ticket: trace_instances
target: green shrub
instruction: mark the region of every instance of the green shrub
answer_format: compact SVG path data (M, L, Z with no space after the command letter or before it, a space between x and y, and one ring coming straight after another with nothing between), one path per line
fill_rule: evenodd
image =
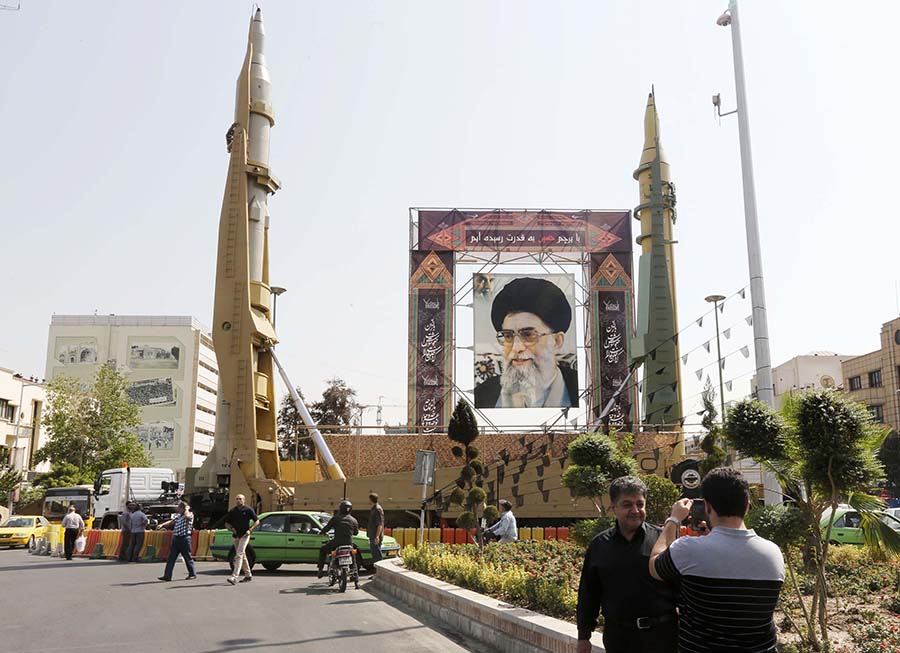
M580 545L586 547L597 534L613 526L615 522L615 518L611 516L604 516L593 519L587 519L577 522L570 527L569 534L570 539Z
M661 526L670 514L672 506L681 496L679 489L669 479L653 474L640 475L641 480L648 486L648 494L646 498L646 520L652 524Z

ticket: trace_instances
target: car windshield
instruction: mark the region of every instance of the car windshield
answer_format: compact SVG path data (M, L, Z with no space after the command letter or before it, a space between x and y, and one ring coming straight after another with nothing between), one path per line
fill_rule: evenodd
M28 528L33 526L34 522L33 518L11 518L0 525L0 527L9 528L20 528L24 527Z
M311 516L322 526L326 525L331 519L332 515L325 513L310 513Z
M895 516L888 514L883 514L881 517L881 521L889 526L896 531L900 531L900 521Z

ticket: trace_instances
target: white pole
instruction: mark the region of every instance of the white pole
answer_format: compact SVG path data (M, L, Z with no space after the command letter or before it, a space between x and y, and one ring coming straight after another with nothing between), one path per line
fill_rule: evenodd
M742 175L744 207L749 270L757 386L757 399L775 409L774 390L771 367L765 293L757 212L754 174L751 145L738 6L736 0L730 0L729 8L732 42ZM777 480L768 472L765 476L765 500L767 504L781 502Z

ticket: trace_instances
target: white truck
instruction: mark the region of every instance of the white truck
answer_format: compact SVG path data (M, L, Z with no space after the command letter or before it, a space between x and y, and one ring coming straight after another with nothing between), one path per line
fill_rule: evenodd
M165 468L139 468L123 467L103 471L94 482L93 514L95 522L99 522L102 529L119 529L119 516L129 500L141 504L151 521L166 521L173 512L178 496L178 484L175 471ZM162 517L166 519L156 519Z

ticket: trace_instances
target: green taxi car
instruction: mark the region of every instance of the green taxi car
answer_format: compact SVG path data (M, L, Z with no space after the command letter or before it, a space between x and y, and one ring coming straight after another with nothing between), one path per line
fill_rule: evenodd
M332 516L326 513L305 511L277 511L259 514L260 523L251 534L246 556L251 567L258 562L268 571L274 571L282 565L298 563L317 564L320 547L329 539L328 535L321 535L321 530ZM214 559L232 563L235 553L231 530L215 530L210 550ZM352 539L359 552L358 565L370 570L374 567L367 535L363 529ZM381 545L383 558L397 557L401 548L394 538L385 535Z
M861 524L862 517L860 513L848 505L842 504L835 511L829 540L833 544L843 544L864 545L865 541ZM878 512L879 518L900 535L900 519L887 512ZM827 510L820 524L823 540L826 536L831 512Z

